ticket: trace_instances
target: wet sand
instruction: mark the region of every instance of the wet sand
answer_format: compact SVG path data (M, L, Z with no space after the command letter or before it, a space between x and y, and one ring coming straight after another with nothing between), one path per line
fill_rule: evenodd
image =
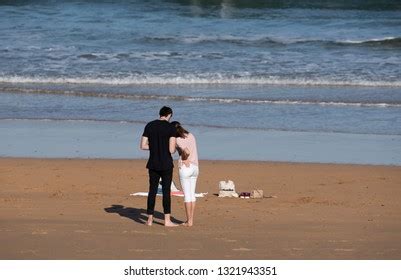
M132 192L147 191L147 173L144 160L112 160L0 158L0 259L401 259L401 167L389 166L226 161L201 161L197 192L208 192L207 197L198 199L194 227L165 228L162 224L161 196L157 198L155 224L151 227L145 226L146 214L146 198L129 196ZM265 195L273 198L245 199L217 198L218 181L232 179L238 191L249 191L253 189L263 189ZM173 196L172 203L173 216L177 222L184 221L185 217L182 198ZM173 180L179 185L176 169Z

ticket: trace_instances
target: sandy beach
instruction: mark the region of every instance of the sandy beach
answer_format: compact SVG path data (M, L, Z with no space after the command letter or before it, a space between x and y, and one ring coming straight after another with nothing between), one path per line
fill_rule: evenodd
M162 226L161 196L156 202L156 223L151 227L145 226L146 198L129 196L132 192L147 191L147 173L144 160L48 159L0 158L0 229L0 259L401 259L401 167L387 166L319 164L230 161L201 161L201 170L197 192L208 192L207 197L198 199L194 228L166 228ZM256 188L263 189L265 195L274 198L254 199L239 199L217 198L218 181L228 179L234 180L238 191L249 191ZM172 212L176 221L183 221L185 217L182 198L174 197L172 201ZM180 184L175 170L175 183Z

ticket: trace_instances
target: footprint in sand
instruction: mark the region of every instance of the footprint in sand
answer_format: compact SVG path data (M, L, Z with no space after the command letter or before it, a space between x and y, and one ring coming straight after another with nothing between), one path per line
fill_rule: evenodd
M154 232L142 231L132 230L129 232L134 233L140 234L153 235L160 235L164 236L167 234L163 232Z
M292 248L293 251L302 251L305 249L301 248Z
M77 250L77 252L82 253L91 253L95 252L95 249L83 249L81 250Z
M353 249L339 248L337 248L333 250L336 251L349 252L356 251Z
M128 249L129 252L150 252L161 251L160 249Z
M201 249L191 248L185 248L181 249L178 249L178 251L198 251Z
M242 248L237 248L231 249L234 251L252 251L252 249L246 248L240 247Z
M296 203L301 204L306 204L311 203L314 199L314 197L302 197L298 199L297 198Z
M232 243L233 242L237 242L237 240L225 238L215 238L216 240L220 240L226 242Z
M28 253L32 254L37 255L37 250L22 250L21 253L24 254Z
M76 230L73 232L78 233L88 233L91 231L89 230Z
M32 235L46 235L49 233L45 230L36 230L32 232Z

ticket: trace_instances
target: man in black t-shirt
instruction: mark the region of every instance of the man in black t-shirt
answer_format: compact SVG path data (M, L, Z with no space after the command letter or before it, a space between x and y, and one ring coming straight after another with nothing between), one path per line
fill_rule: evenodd
M149 189L147 205L147 210L148 218L147 225L152 225L157 191L160 179L162 179L163 202L165 226L177 226L177 224L173 223L170 216L171 210L171 199L170 195L173 172L173 160L171 154L175 153L176 149L176 130L174 126L169 123L173 113L171 108L167 107L162 107L159 112L160 118L150 122L146 125L142 136L140 148L143 150L149 150L149 158L146 167L149 173Z

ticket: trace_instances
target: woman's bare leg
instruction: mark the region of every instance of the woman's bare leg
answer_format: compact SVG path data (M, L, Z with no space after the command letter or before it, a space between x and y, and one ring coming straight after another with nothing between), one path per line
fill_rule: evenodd
M193 225L194 221L194 215L195 205L195 201L194 201L189 204L191 204L191 208L190 219L188 221L188 225L191 226Z
M183 224L184 226L188 226L190 221L191 216L191 212L192 204L191 202L185 202L185 204L184 202L185 206L187 221L184 223Z

